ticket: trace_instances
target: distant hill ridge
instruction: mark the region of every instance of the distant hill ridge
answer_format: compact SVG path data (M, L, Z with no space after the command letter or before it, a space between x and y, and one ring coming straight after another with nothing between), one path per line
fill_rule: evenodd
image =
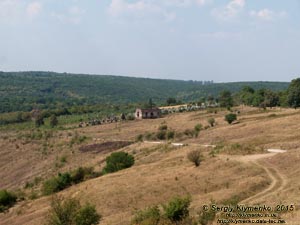
M29 111L33 107L46 108L67 107L75 105L112 104L123 104L144 102L151 98L157 103L165 102L168 97L174 97L183 101L196 101L203 97L211 95L216 96L223 90L229 90L234 93L238 91L244 86L250 86L255 89L267 88L276 91L285 90L288 86L290 82L239 82L223 83L203 84L199 81L190 81L143 78L105 75L92 75L46 72L0 72L0 112L23 111Z

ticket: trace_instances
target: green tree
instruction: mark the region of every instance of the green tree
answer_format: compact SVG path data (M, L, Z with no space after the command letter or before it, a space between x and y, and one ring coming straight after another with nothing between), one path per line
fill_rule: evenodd
M278 93L279 97L279 103L281 107L287 107L289 106L288 101L288 94L287 89L286 91L282 91Z
M288 88L288 93L287 100L290 107L296 108L300 106L300 78L299 78L292 80L289 87Z
M208 104L212 104L214 101L215 100L213 96L211 95L210 94L207 98Z
M167 218L172 221L175 222L183 220L189 216L189 208L191 201L190 197L186 197L182 198L178 197L174 197L169 203L165 205L163 205L164 213Z
M276 93L270 90L266 90L264 96L264 102L267 107L275 107L279 105L279 95Z
M151 109L155 107L156 106L152 99L153 98L149 98L149 100L147 104L146 103L144 107L146 108L150 108Z
M237 115L232 113L225 115L225 119L230 125L233 121L237 120Z
M265 89L260 89L256 91L255 92L253 96L252 105L258 107L262 106L263 102L264 104L265 96Z
M52 114L50 118L50 125L52 128L58 125L58 120L55 114Z
M254 89L249 86L244 86L238 94L238 95L240 99L240 103L247 105L252 105L253 103L254 91L255 93Z
M169 104L169 106L172 105L176 105L177 104L177 100L175 98L171 97L169 97L166 102L168 106Z
M225 90L221 92L219 98L219 102L221 107L231 108L233 105L233 100L231 92L227 90Z
M35 123L36 127L40 127L40 126L44 125L44 119L43 115L38 115L35 120Z
M131 167L134 163L134 157L125 152L115 152L106 158L106 165L104 169L103 170L104 173L110 173L114 172L127 168Z

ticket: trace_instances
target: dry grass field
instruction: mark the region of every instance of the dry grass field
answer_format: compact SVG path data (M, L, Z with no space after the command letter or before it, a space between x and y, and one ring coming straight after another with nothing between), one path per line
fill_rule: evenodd
M38 191L40 183L32 189L24 189L26 183L41 179L46 179L60 172L73 170L81 166L94 166L96 170L100 170L105 164L105 159L114 149L107 151L80 151L79 148L88 145L119 141L131 141L135 143L117 150L123 150L135 156L135 163L133 167L86 181L63 190L59 195L77 197L83 202L89 202L95 205L98 211L103 217L100 224L113 225L128 225L135 211L156 204L163 204L175 196L191 195L192 199L190 211L192 215L196 215L204 204L209 204L212 200L218 203L237 197L245 204L265 204L274 206L278 204L296 204L296 211L280 215L286 220L287 224L300 224L299 204L300 200L300 129L300 110L275 108L265 111L248 107L239 107L238 123L229 126L224 120L224 116L228 111L219 111L215 114L205 111L191 112L172 114L159 119L134 121L55 131L31 131L25 130L19 131L9 130L0 132L0 189L21 190L28 194L32 191ZM5 214L0 214L0 225L15 225L26 224L39 225L43 223L51 202L51 196L38 198L33 200L27 199L18 203ZM168 128L175 131L175 142L185 143L185 146L174 146L170 143L134 142L137 136L149 132L156 132L162 123L167 124ZM203 160L199 167L195 167L187 158L187 153L200 148L203 156ZM206 129L201 130L198 137L188 137L183 134L186 129L194 129L195 125L201 123ZM287 153L268 153L265 149L286 149ZM208 127L207 118L213 118L217 121L215 127ZM203 145L216 145L216 147L207 147ZM35 132L34 136L30 135Z

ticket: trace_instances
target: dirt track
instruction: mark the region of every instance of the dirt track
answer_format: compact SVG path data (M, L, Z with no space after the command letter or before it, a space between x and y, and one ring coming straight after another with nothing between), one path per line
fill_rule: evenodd
M278 193L282 190L283 190L287 182L287 179L272 165L264 160L263 159L269 158L277 154L283 153L286 151L282 150L274 151L272 149L271 153L242 156L234 157L235 160L241 161L247 163L251 163L262 168L266 172L269 177L271 181L271 183L267 188L260 192L248 198L243 200L241 203L253 204L257 204L262 203L267 198L272 195L276 195Z

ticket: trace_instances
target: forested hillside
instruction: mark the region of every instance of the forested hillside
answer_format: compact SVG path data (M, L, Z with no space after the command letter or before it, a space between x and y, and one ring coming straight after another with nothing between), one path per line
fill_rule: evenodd
M0 72L0 112L25 111L29 111L33 108L50 109L69 107L76 105L110 104L117 104L138 103L147 101L150 97L157 103L165 102L168 97L174 97L184 102L189 101L197 101L199 98L211 95L216 97L222 90L229 90L233 93L237 92L243 87L247 85L255 89L267 88L276 91L286 89L290 83L284 82L246 82L228 83L206 84L196 81L165 80L157 79L139 78L115 76L93 75L72 74L48 72Z

